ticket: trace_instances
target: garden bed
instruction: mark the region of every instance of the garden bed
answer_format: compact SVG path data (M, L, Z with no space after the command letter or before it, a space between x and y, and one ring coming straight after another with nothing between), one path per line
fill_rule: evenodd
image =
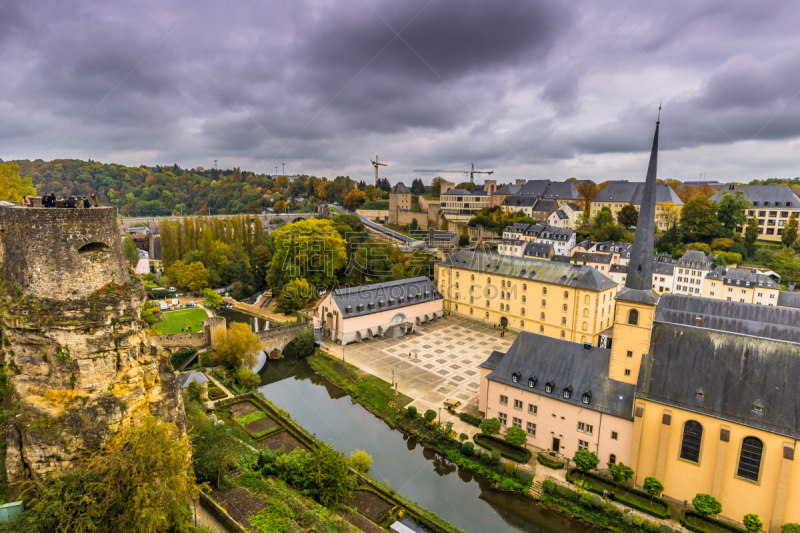
M474 442L485 449L498 451L503 457L522 464L527 463L530 459L532 455L531 451L521 447L512 445L501 439L481 433L473 436Z
M543 465L549 468L556 470L561 469L565 466L564 463L554 460L550 458L546 455L540 452L537 457L538 462Z
M262 433L270 429L277 427L279 424L269 416L265 417L250 423L244 426L246 430L255 436Z
M219 388L212 384L210 384L208 390L208 398L211 400L217 400L226 397L226 393Z
M365 533L386 533L386 530L382 528L364 516L357 514L351 513L341 510L337 514Z
M694 533L747 533L746 530L718 520L708 517L704 517L695 511L685 510L681 512L681 521L684 523L686 528Z
M295 437L288 431L282 431L260 442L261 446L266 446L271 450L275 451L283 447L285 452L287 454L295 449L300 448L306 451L310 451L308 447Z
M383 518L390 512L394 505L372 492L367 490L355 490L351 499L346 501L346 505L356 508L362 514L372 520L377 522Z
M573 483L575 479L583 480L586 484L586 489L601 496L604 490L615 493L615 500L627 506L659 518L671 518L671 505L664 500L608 479L589 473L584 473L572 468L568 473L567 480Z
M251 494L247 489L240 487L236 487L228 491L216 493L213 496L214 500L237 522L244 525L248 528L252 527L247 518L254 516L267 507L267 503L262 499Z
M253 403L249 401L243 401L222 407L223 411L224 410L230 411L233 415L233 419L238 419L255 412L260 410L258 406Z

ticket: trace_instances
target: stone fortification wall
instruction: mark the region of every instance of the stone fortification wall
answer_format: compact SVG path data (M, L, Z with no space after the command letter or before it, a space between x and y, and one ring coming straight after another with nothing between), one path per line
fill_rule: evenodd
M259 332L258 335L261 340L264 351L268 354L277 349L282 351L289 342L294 339L298 332L304 329L311 328L313 324L309 321L307 322L274 328L266 331Z
M43 298L53 298L71 300L85 298L95 291L112 282L123 284L130 282L127 265L124 260L113 208L74 209L6 207L2 211L4 250L3 264L6 281L24 293Z
M200 348L209 345L210 341L208 333L204 331L205 332L164 335L150 336L151 343L155 346L165 349L182 348Z

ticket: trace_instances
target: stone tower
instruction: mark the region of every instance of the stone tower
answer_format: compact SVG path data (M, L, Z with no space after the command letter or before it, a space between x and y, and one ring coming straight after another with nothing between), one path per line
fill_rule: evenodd
M497 180L485 180L484 183L484 188L483 190L489 195L490 195L494 194L497 190Z
M656 306L659 300L658 294L652 290L652 283L657 161L659 127L660 121L657 121L655 132L638 221L627 274L626 283L616 296L613 337L609 378L633 384L637 383L638 373L643 355L649 351L651 333Z
M411 192L402 182L398 182L394 187L390 193L389 198L389 223L391 224L398 225L400 220L399 213L402 211L407 211L411 209Z
M140 281L131 275L123 258L114 208L71 209L0 207L0 234L5 244L3 268L7 288L0 296L0 352L10 388L3 401L17 416L6 417L5 428L7 447L6 466L10 483L40 478L48 472L66 470L103 446L110 434L122 427L138 424L143 418L152 415L186 429L179 385L169 360L158 356L146 333L147 324L139 318L146 293Z

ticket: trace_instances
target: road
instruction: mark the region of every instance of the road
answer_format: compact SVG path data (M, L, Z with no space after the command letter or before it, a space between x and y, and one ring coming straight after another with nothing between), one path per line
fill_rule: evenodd
M329 204L328 207L345 213L355 215L359 217L364 225L373 230L398 240L403 243L412 245L416 244L422 246L424 245L423 241L420 241L407 236L392 230L373 222L368 217L361 216L350 210L341 206L334 206Z

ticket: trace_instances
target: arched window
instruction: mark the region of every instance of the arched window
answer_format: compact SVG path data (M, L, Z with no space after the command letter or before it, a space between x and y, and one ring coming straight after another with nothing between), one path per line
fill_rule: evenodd
M568 291L564 291L564 296L565 300L567 298L569 298L569 294Z
M541 313L540 315L540 319L543 320L545 320L545 313Z
M525 308L521 308L521 315L524 316L525 314Z
M543 287L542 292L543 295L546 295L547 293L547 287Z
M561 332L561 338L565 338L565 332L563 329Z
M471 274L471 281L474 281L475 279L474 273L472 276Z
M503 311L504 309L504 304L501 303L500 306L500 310Z
M588 318L589 316L589 310L585 308L583 311L583 316L584 318Z
M527 290L527 285L525 284L523 284L523 291Z
M522 303L525 303L526 301L526 296L523 295L522 298Z
M590 304L590 296L588 295L586 295L584 299L585 304L588 305Z
M566 321L567 321L566 317L562 317L562 322L561 320L562 325L566 325Z
M524 328L524 321L520 321L520 327L523 328Z
M568 311L568 307L567 304L564 304L563 307L563 311L566 312Z
M634 309L629 312L628 319L628 324L633 325L638 325L639 314L637 310Z
M699 462L700 449L701 445L703 429L700 423L693 421L687 421L684 426L684 430L680 454L681 458L695 463Z
M488 310L485 314L485 318L487 318L488 320L489 316L489 313Z
M542 300L541 305L543 306L541 307L546 307L546 300Z
M760 470L760 466L763 449L763 445L762 441L754 437L747 437L743 440L737 475L741 477L754 481L758 481Z
M457 281L456 285L456 289L459 289L459 284Z
M588 331L588 326L587 322L583 322L582 325L582 330L586 331L587 329Z
M459 278L460 276L458 270L456 273L456 278Z
M612 464L615 464L616 462L616 456L613 454L611 454L609 458L609 462Z
M471 307L470 311L470 315L473 315L473 310Z
M540 326L540 333L544 333L544 326Z
M502 291L501 294L501 299L504 299L505 297L505 291Z
M487 277L487 284L491 284L491 278L489 277Z

